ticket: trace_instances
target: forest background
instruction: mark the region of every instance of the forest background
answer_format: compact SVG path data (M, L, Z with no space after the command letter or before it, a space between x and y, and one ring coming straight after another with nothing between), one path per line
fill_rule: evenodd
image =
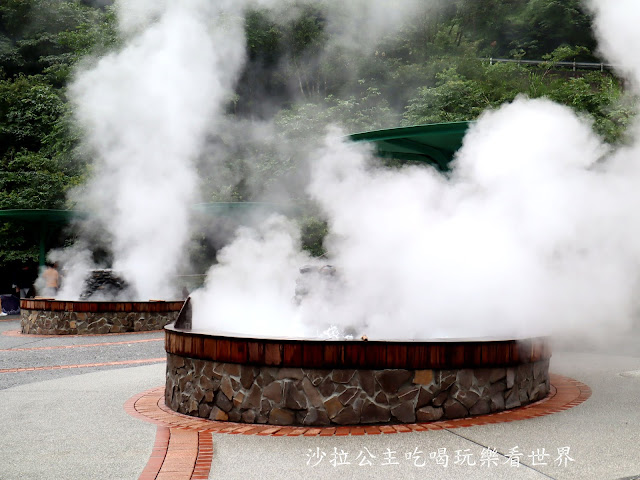
M226 114L248 129L267 121L276 125L281 140L307 142L322 137L327 125L336 123L348 133L410 125L475 119L487 108L496 107L522 94L532 98L545 97L569 106L592 119L595 130L610 144L624 143L635 100L626 94L623 82L605 65L594 69L574 69L559 62L600 62L591 28L592 18L579 0L433 0L398 31L382 39L370 55L356 55L344 48L326 48L333 44L322 1L292 0L296 14L284 22L275 22L269 10L251 10L246 13L247 61ZM117 27L116 7L111 0L2 0L0 7L0 209L68 209L74 207L66 192L80 185L91 172L91 156L82 146L82 128L75 123L66 90L77 68L123 46ZM229 153L225 173L214 178L203 173L203 201L263 201L270 188L297 170L300 160L295 154L285 155L272 146L248 141L243 149ZM38 230L27 224L0 222L0 292L8 292L14 274L22 267L38 265ZM326 226L310 205L301 218L305 249L320 255ZM192 242L193 263L205 265L204 258L215 258L216 242L207 240L206 231ZM51 233L50 246L61 246L70 239L61 226ZM495 58L542 61L537 64L495 62ZM291 200L305 206L304 192ZM205 165L207 152L199 162Z

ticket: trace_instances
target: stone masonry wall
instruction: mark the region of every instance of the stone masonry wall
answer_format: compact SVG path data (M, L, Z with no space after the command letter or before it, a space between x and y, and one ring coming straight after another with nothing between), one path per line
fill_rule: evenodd
M31 334L73 335L78 334L101 334L160 330L167 324L176 320L179 312L75 312L63 311L29 310L21 309L21 321L22 333Z
M521 406L544 398L549 391L548 359L515 367L449 370L364 370L342 369L327 370L291 368L257 367L195 359L167 353L166 404L175 411L188 415L215 420L265 424L318 426L387 423L402 423L423 422L485 414Z

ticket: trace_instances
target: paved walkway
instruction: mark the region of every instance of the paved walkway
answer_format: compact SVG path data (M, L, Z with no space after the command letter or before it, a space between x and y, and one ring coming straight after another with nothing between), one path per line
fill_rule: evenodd
M167 410L162 401L165 368L162 332L100 336L42 337L18 335L19 321L11 317L0 322L0 479L184 479L378 478L605 479L640 478L640 331L611 340L605 345L577 349L556 346L552 360L554 396L540 404L514 412L460 421L392 428L321 429L263 428L222 424L184 417Z

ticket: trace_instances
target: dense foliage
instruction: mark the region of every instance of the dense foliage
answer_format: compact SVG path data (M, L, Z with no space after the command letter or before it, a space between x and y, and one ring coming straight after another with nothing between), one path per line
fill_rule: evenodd
M591 18L579 0L432 0L421 15L416 15L399 30L364 51L335 41L328 26L327 3L293 0L295 15L283 15L279 10L253 9L246 13L247 61L228 109L228 117L243 121L275 121L279 137L306 139L320 134L326 125L338 123L348 132L404 125L474 119L485 109L513 100L518 94L550 98L591 116L598 131L610 142L621 142L631 115L620 80L608 71L572 71L558 67L558 60L600 61L594 56L595 42L590 30ZM4 0L0 5L0 209L67 208L66 191L82 181L88 163L78 149L78 134L72 123L65 89L80 59L98 56L119 46L114 10L109 1L49 0ZM256 200L298 167L295 155L282 155L278 148L249 144L245 153L226 162L230 174L209 181L209 200ZM0 231L0 268L34 261L38 250L26 225L1 224ZM308 248L317 254L323 251L318 241L326 227L314 217L309 217L303 232ZM546 62L538 66L492 63L487 58L538 59Z
M116 42L117 37L113 28L113 12L108 9L98 9L79 2L50 0L4 0L0 5L0 209L48 209L67 208L66 193L69 188L81 182L84 169L84 160L76 153L77 134L69 121L70 115L65 90L75 64L87 54L103 52ZM0 266L3 270L2 292L6 291L12 273L22 266L35 264L38 258L40 225L18 222L4 223L0 225ZM47 230L49 238L55 245L61 225L50 225Z

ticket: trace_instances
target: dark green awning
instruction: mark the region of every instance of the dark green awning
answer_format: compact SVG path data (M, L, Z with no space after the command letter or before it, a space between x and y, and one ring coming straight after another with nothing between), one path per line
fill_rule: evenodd
M90 213L78 210L28 209L9 209L0 211L0 221L26 223L34 225L39 237L39 265L44 266L47 248L51 232L55 231L54 225L63 225L73 221L85 219L90 217ZM299 213L297 207L293 205L255 202L217 202L192 205L192 211L220 217L230 217L240 221L276 212L288 215Z
M7 209L5 210L0 210L0 222L7 221L36 224L39 232L39 262L40 266L44 266L48 240L52 230L51 225L55 224L59 225L63 225L68 223L75 219L80 219L85 218L89 215L85 212L73 210L37 209Z
M265 213L277 212L285 214L291 214L296 212L296 207L292 205L258 202L214 202L197 204L192 206L193 211L212 215L227 216L235 216L244 214ZM87 212L77 210L29 209L9 209L5 210L0 210L0 221L35 222L56 223L65 224L77 219L86 219L91 215Z
M448 165L462 144L462 140L471 122L453 122L396 128L358 133L348 136L355 142L373 142L378 155L406 161L421 161L434 164L443 171L448 170ZM11 209L9 210L0 210L0 221L11 221L37 223L40 227L40 263L44 263L46 239L49 225L68 223L75 219L83 219L89 216L87 212L72 210L27 210ZM219 216L239 217L278 212L287 215L298 213L298 207L294 205L254 202L216 202L193 205L193 211Z
M70 210L38 209L8 209L6 210L0 210L0 221L44 222L55 223L67 223L74 219L87 218L87 213L82 211Z
M358 133L350 135L351 139L357 142L374 142L379 156L411 161L422 161L435 164L442 170L447 170L447 165L453 158L457 150L461 147L463 138L471 122L452 122L396 128Z

